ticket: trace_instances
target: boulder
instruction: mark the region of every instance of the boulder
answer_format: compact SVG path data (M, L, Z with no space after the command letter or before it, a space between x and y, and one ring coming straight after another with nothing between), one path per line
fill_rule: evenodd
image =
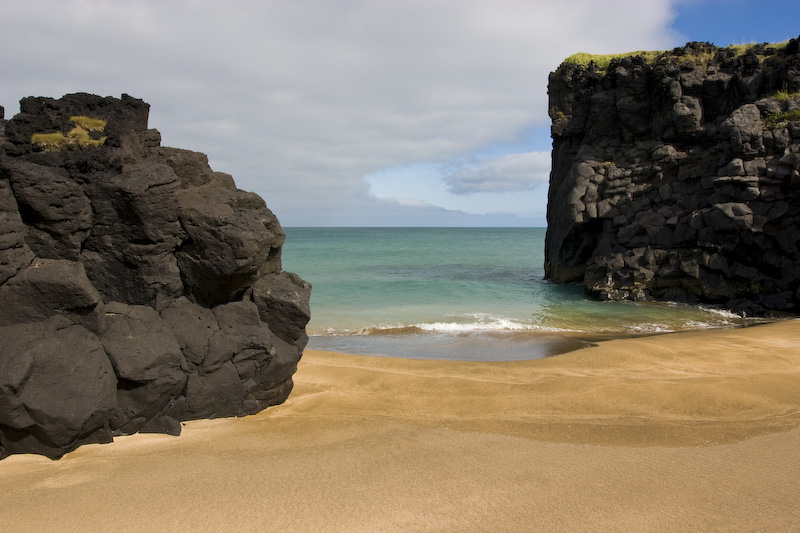
M275 223L275 218L258 195L224 188L206 187L179 190L176 194L181 225L188 236L175 254L190 298L206 306L213 306L242 296L242 291L252 285L260 276L280 270L280 250L285 238L280 226Z
M0 283L4 283L21 269L31 263L35 256L27 244L25 238L26 228L22 221L16 199L13 194L8 180L0 179Z
M292 377L307 341L310 285L293 274L282 272L280 257L285 236L276 218L259 196L237 189L231 176L211 169L204 154L160 146L160 133L148 128L149 105L125 94L119 99L80 93L56 98L23 98L18 115L8 121L0 119L0 302L0 338L5 339L0 355L0 458L13 453L39 453L55 459L87 442L110 442L114 436L142 431L178 435L183 420L252 414L285 400L292 388Z
M58 457L84 443L95 442L109 442L111 438L109 421L117 409L116 396L117 380L112 366L100 340L95 334L61 316L56 315L45 320L26 322L0 328L4 344L0 365L0 427L2 431L2 449L4 453L37 453L53 457Z

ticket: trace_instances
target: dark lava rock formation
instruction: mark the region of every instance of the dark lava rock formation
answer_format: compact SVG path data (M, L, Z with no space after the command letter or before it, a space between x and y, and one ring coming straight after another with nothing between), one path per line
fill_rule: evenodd
M718 48L707 43L692 43L672 51L613 58L602 67L596 62L567 61L549 77L550 115L552 119L553 163L550 181L545 277L557 283L582 282L588 294L600 299L652 299L710 303L752 314L799 311L800 303L800 38L778 45Z
M210 170L204 154L160 146L160 132L148 128L149 104L124 94L120 99L73 93L58 100L32 97L21 100L21 112L9 121L0 120L0 440L0 458L13 453L36 453L56 458L82 444L112 441L113 435L147 432L178 434L183 420L248 415L284 401L292 388L292 376L307 341L310 285L295 275L281 271L281 249L285 236L276 218L258 195L237 189L230 175Z

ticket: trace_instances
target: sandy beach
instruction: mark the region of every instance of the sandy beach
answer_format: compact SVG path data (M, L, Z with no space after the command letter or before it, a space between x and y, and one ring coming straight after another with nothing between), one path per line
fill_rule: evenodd
M800 525L800 320L739 329L701 331L613 341L548 359L499 363L454 362L366 357L307 350L297 372L295 390L285 404L246 418L188 422L181 436L140 435L118 438L113 444L85 446L55 462L39 456L12 456L0 462L2 531L564 531L797 531Z

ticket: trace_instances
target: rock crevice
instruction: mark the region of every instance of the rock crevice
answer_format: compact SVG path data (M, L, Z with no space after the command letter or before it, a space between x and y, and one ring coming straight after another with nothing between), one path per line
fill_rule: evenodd
M22 99L19 114L7 121L0 118L0 302L0 458L12 453L37 453L56 458L86 442L108 442L116 435L146 431L179 434L181 420L248 415L284 401L292 388L292 376L307 341L310 285L295 275L282 271L280 253L285 237L277 219L258 195L237 189L230 175L211 170L204 154L161 146L158 130L148 129L149 104L124 94L121 99L73 93L60 99L33 97Z

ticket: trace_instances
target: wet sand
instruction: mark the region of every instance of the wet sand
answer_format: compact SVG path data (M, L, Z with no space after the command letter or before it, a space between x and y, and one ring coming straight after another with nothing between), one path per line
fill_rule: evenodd
M560 531L797 531L800 525L800 320L742 329L704 331L613 341L548 359L494 363L394 359L307 351L296 374L296 387L286 404L246 418L188 422L181 437L138 435L116 439L115 444L85 446L56 462L38 456L13 456L0 462L2 531Z

